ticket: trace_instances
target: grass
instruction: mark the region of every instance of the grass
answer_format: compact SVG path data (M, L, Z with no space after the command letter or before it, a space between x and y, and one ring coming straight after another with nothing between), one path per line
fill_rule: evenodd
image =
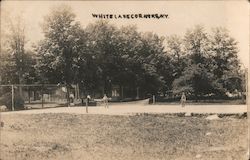
M142 114L126 116L96 115L88 115L45 113L47 114L27 115L1 115L1 119L4 123L4 127L1 128L1 140L0 142L1 160L10 160L14 159L23 160L38 160L42 159L55 160L81 159L88 160L113 160L125 160L133 159L144 160L163 159L170 160L174 159L179 160L191 160L199 158L209 160L228 160L233 159L242 160L246 159L247 145L247 121L246 117L225 116L217 120L210 121L201 116L185 117L163 114Z

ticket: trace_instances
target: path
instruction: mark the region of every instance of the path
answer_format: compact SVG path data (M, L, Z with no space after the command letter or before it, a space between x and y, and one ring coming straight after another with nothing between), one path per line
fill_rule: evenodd
M109 105L109 109L105 109L103 106L93 107L88 107L88 114L99 114L120 115L128 114L143 113L184 113L182 112L198 113L202 114L209 113L233 114L248 112L247 111L247 105L187 105L187 106L183 108L179 105L157 105L129 104L124 104L120 105L118 104L114 104L110 106ZM67 113L82 114L86 114L86 112L85 107L60 107L56 108L37 109L7 112L2 112L1 114L5 115L6 114L30 114L51 113Z

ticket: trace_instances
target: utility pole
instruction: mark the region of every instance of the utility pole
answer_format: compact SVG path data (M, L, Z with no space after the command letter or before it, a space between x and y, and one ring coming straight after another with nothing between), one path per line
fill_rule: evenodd
M42 91L41 89L42 95L42 108L44 108L44 93L43 88L44 90L44 85L42 85Z
M153 104L155 104L155 95L153 95Z
M137 92L136 96L136 99L139 99L139 87L136 88L136 94Z
M11 85L12 91L12 111L14 111L14 85Z

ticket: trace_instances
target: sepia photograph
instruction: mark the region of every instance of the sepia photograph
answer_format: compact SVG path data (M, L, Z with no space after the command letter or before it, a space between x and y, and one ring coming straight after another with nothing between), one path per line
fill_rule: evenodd
M249 41L249 2L244 0L216 1L187 0L183 1L66 1L26 1L2 0L0 6L0 160L196 160L250 160L249 152L250 144L248 109Z

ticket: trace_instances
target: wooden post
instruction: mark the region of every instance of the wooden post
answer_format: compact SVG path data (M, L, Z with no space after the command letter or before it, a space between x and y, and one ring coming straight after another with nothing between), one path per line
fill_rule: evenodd
M31 99L30 101L31 97L30 87L28 87L28 100L30 105L31 101Z
M12 87L12 111L14 111L14 85L10 86Z
M70 88L68 84L66 84L66 88L67 94L66 92L67 100L67 107L70 107L70 96L69 98L70 94Z
M136 88L137 94L136 99L139 99L139 87Z
M123 85L121 88L121 94L122 100L124 98L124 94Z
M155 95L153 95L153 104L155 104Z
M80 99L80 92L79 88L79 84L78 82L76 86L77 90L77 99Z
M43 84L42 87L42 91L41 89L42 93L42 108L44 108L44 97L43 88Z
M86 113L88 113L88 104L89 106L88 101L88 97L86 100Z

